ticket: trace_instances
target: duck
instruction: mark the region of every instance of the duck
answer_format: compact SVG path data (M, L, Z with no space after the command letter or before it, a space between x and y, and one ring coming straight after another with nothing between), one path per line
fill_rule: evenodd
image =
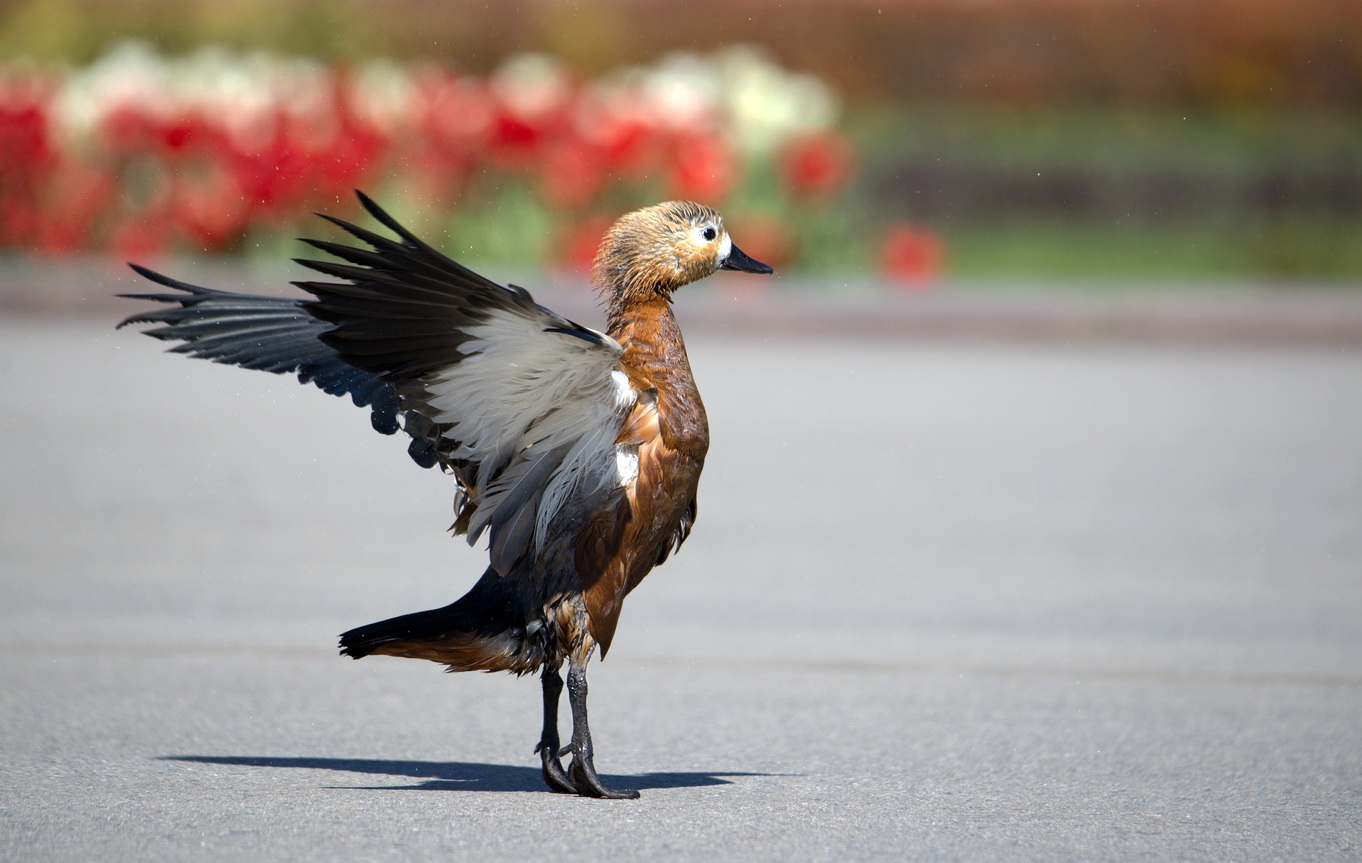
M131 315L117 326L152 325L144 334L172 344L173 353L297 378L369 409L372 428L383 434L405 433L413 462L453 477L456 520L450 530L473 544L487 538L488 566L470 590L451 604L356 627L339 636L340 654L357 659L377 654L443 663L448 670L540 675L544 721L536 748L544 781L551 791L604 799L637 798L638 790L606 786L596 770L587 709L587 665L610 650L625 597L687 540L697 516L697 488L710 442L706 413L673 310L675 292L720 270L770 275L774 269L739 250L716 209L694 202L668 201L621 216L604 235L591 272L607 318L603 331L582 326L536 303L527 289L486 279L425 243L360 191L359 204L389 235L320 213L359 245L304 238L330 258L294 260L328 279L295 281L310 297L257 296L204 288L131 263L138 275L174 292L121 295L162 305ZM564 746L558 722L565 666L572 731Z

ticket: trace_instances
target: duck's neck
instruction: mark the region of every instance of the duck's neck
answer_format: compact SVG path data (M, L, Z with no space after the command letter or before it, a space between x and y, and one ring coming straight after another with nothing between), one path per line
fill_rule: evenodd
M670 303L664 294L652 290L634 291L613 290L606 293L607 303L607 331L612 335L627 328L630 324L664 317L672 320Z
M705 411L693 378L681 332L668 301L663 297L655 295L646 299L630 302L617 308L613 303L610 312L608 333L625 347L620 363L636 388L656 389L663 426L662 431L665 440L672 449L690 451L701 458L708 444L708 432Z
M617 296L612 298L608 312L608 333L625 347L627 363L646 368L661 367L675 367L689 373L689 367L681 334L668 299L658 294L650 294L642 298L623 300Z

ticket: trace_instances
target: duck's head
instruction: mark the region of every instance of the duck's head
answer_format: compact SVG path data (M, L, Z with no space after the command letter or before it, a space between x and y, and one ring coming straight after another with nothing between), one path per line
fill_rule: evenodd
M719 213L710 207L690 202L671 201L634 211L620 218L605 235L595 260L594 275L598 286L616 308L656 296L667 298L678 288L723 269L764 274L773 273L773 268L746 255L731 240Z

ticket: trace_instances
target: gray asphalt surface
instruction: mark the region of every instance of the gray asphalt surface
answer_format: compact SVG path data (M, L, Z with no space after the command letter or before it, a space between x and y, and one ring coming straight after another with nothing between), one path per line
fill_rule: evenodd
M1342 349L870 341L693 334L690 349L715 431L696 530L687 546L628 600L612 655L590 671L598 766L611 782L644 790L638 802L597 802L547 793L536 770L538 682L491 675L444 676L434 664L377 657L354 663L334 655L334 635L356 624L449 602L471 584L485 557L443 534L451 518L448 480L409 464L400 441L372 434L362 411L290 380L161 354L155 342L105 325L0 319L0 858L17 861L76 860L1359 860L1362 843L1362 354Z

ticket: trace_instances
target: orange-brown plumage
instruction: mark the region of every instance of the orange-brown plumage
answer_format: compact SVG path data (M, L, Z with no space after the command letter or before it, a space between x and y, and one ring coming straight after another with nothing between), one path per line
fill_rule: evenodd
M617 538L604 561L593 560L584 566L585 601L591 622L591 632L604 654L611 644L624 597L682 540L695 516L697 487L710 441L706 413L688 363L684 342L667 300L657 294L626 301L610 332L625 348L619 364L636 390L651 397L639 400L625 424L631 440L638 440L638 480L625 491L625 506L609 512L615 523L602 527Z
M342 651L356 658L376 654L433 660L456 670L542 672L545 714L540 746L545 781L555 790L599 797L635 796L606 788L596 775L586 714L586 664L598 646L603 656L612 643L624 598L687 537L696 516L698 484L709 444L707 419L671 305L676 290L721 268L770 273L733 245L716 210L697 204L671 201L627 214L608 231L595 262L594 277L606 303L607 333L591 331L536 305L524 290L492 283L431 249L362 195L367 210L401 239L394 240L333 219L371 250L307 240L346 262L302 261L342 282L299 282L318 299L306 303L209 291L139 269L152 280L190 294L143 297L182 306L128 319L169 324L149 334L184 341L183 352L253 368L296 372L304 380L372 406L375 429L411 435L411 457L424 466L440 465L458 481L456 533L488 537L491 565L471 590L449 606L381 621L341 635ZM572 743L560 751L556 717L565 660L573 719ZM568 751L575 757L566 771L558 759Z

